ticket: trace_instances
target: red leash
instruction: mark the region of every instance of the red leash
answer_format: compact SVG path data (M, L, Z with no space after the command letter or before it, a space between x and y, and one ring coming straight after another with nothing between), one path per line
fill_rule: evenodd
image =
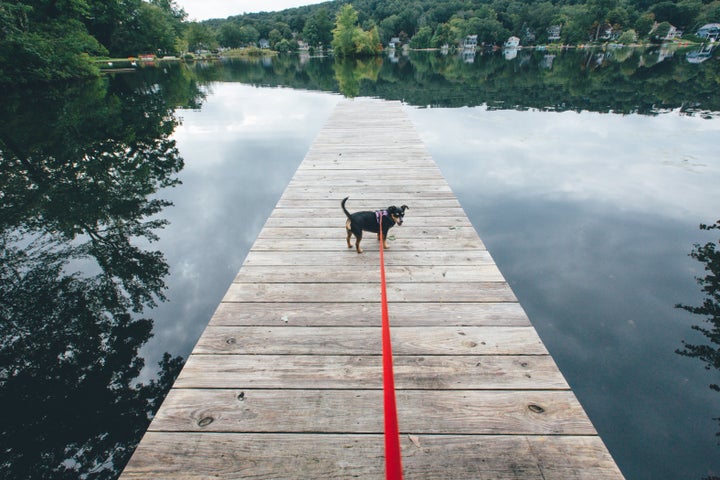
M386 474L386 480L402 480L402 466L399 439L399 431L395 395L393 364L390 330L385 275L382 224L382 214L379 220L381 291L382 321L382 346L383 368L384 416L385 446Z

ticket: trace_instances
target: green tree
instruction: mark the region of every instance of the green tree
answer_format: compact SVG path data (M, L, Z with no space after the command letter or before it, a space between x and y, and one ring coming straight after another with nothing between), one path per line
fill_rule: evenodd
M357 13L351 4L346 4L337 15L335 28L333 30L333 38L331 44L335 55L339 57L349 57L355 55L355 42L358 17Z
M254 27L245 25L240 27L241 41L243 45L255 45L260 38L260 34Z
M276 29L274 29L269 32L269 37L268 39L270 43L270 47L274 49L277 44L282 40L284 39L280 31Z
M221 47L237 48L243 45L243 33L240 26L234 23L224 23L221 27L217 35L217 39Z
M675 26L681 28L686 28L691 26L697 22L695 20L701 12L703 8L703 4L698 0L684 0L677 2L665 1L657 3L650 8L650 12L654 14L658 21L666 21Z
M109 0L104 2L90 2L90 16L86 24L89 30L101 43L107 47L111 55L118 57L133 55L140 53L178 53L178 39L182 38L184 33L186 13L171 0L154 0L147 2L140 0Z
M430 48L433 35L432 29L428 26L424 26L419 29L417 34L412 37L410 44L411 47L417 49Z
M376 55L383 49L380 41L378 28L374 26L371 30L367 31L358 28L355 32L354 39L355 50L354 55L357 56L369 56Z
M453 45L454 43L452 36L452 31L448 23L445 23L438 25L431 40L431 46L435 48L443 47L441 46L445 45Z
M281 53L290 53L297 52L298 48L299 48L297 42L288 40L283 38L278 42L274 45L273 49Z
M193 22L189 24L186 34L186 39L188 43L188 49L191 51L206 49L212 49L217 47L217 40L213 31L204 23Z
M380 21L379 26L382 33L382 39L383 43L387 43L392 37L397 36L402 29L400 26L401 22L401 19L399 15L390 15Z
M661 40L665 38L668 34L672 26L669 22L665 21L658 24L655 29L651 33L653 38L657 40Z
M588 19L595 25L595 29L593 33L593 37L595 41L599 40L602 28L608 21L608 16L609 12L616 8L618 0L586 0L586 8L589 16Z
M30 83L80 77L96 76L99 72L90 55L107 55L107 50L90 34L82 21L88 14L87 5L80 1L70 1L55 5L49 5L39 1L18 3L0 2L0 64L0 84L17 83Z
M358 14L350 4L346 4L338 14L335 28L333 31L333 39L331 43L334 52L337 57L352 57L376 55L382 50L378 29L374 27L368 31L364 30L357 25L358 19Z
M322 46L329 47L333 38L333 25L328 10L325 8L319 8L308 20L305 24L303 31L303 38L305 42L312 46Z
M621 44L627 45L632 44L636 42L638 38L637 34L634 29L630 29L623 32L618 39L617 42Z
M634 28L638 33L642 37L647 37L650 33L653 27L655 20L654 14L649 13L645 13L638 18L634 24Z

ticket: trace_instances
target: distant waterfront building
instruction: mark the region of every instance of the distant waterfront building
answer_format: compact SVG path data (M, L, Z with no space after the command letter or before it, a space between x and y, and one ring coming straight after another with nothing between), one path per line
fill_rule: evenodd
M548 41L552 42L555 41L560 41L561 39L561 25L552 25L547 29L548 37Z
M682 36L683 32L684 31L679 30L675 27L671 25L670 31L669 29L667 36L666 34L665 40L672 40L676 38L680 38Z
M508 39L504 44L505 49L506 48L515 48L519 47L520 43L520 38L519 38L515 36L512 36L508 38Z
M720 36L720 23L711 23L705 25L698 30L696 34L699 36L711 41L717 41Z
M477 46L477 35L467 35L464 40L463 47L466 50L474 50Z

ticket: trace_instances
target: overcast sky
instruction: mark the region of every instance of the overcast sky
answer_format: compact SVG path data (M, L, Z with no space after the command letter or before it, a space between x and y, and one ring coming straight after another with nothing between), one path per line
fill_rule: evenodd
M300 6L321 3L327 0L264 0L260 1L254 0L175 0L175 3L182 8L188 13L188 20L193 20L200 21L212 18L226 18L230 16L246 13L251 13L263 11L277 11Z

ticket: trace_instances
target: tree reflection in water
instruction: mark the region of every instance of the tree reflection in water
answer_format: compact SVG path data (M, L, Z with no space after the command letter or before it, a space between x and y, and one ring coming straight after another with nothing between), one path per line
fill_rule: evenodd
M700 359L705 365L705 369L709 370L713 369L720 370L720 242L709 242L703 245L695 244L690 256L704 264L705 276L696 279L705 297L701 305L693 306L678 304L677 307L704 317L705 325L694 325L690 328L703 334L709 343L703 344L693 344L683 341L683 348L675 351L680 355ZM700 224L700 229L705 231L720 230L720 219L715 224L711 225ZM708 386L715 391L720 392L720 385L713 383ZM712 476L705 480L715 480L719 478ZM720 417L715 419L720 422ZM720 437L720 431L716 434Z
M168 266L162 253L142 247L157 239L154 232L166 223L158 216L169 203L155 196L161 189L176 185L183 162L170 135L178 123L165 96L155 94L159 84L130 85L106 79L66 86L7 93L0 107L0 353L0 403L3 407L0 425L0 478L115 478L121 471L182 366L182 358L165 354L156 378L144 384L136 381L145 361L137 353L152 334L152 319L142 318L142 311L163 300Z

